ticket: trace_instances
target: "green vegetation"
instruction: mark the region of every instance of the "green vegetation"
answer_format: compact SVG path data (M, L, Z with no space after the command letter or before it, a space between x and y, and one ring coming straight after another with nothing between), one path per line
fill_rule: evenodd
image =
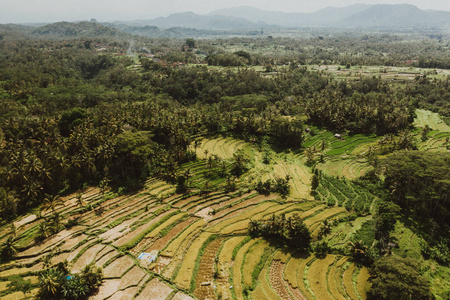
M82 270L80 274L71 274L67 268L67 264L61 263L55 267L45 270L40 274L39 283L39 291L38 295L39 299L83 299L96 291L101 284L102 280L102 270L92 265L88 265Z
M391 193L391 200L399 205L405 212L414 217L415 224L419 229L427 242L424 250L427 255L443 263L448 265L449 241L448 232L450 215L448 209L450 190L450 183L447 176L450 172L450 155L447 153L411 151L409 152L399 152L389 157L384 164L385 168L385 179L384 183L386 187ZM385 231L392 230L395 223L392 222L394 215L391 209L386 209L392 216L382 223L386 225L380 225L381 227L388 226Z
M277 216L273 215L269 220L251 220L249 224L249 234L254 237L261 236L270 240L279 245L285 245L295 250L304 251L308 251L310 247L311 235L308 229L303 222L303 220L296 214L288 218L286 218L284 214Z
M34 29L0 24L0 297L56 299L83 299L97 291L100 298L150 298L156 290L161 299L199 298L322 299L410 299L448 299L449 259L450 132L448 127L450 86L447 70L422 69L426 67L448 67L448 38L443 36L439 42L429 37L386 34L363 37L334 32L330 37L291 38L166 39L137 38L92 22L76 24L64 23ZM141 253L151 253L151 260L139 258Z
M419 272L420 269L418 261L411 258L404 259L399 257L392 256L390 257L385 257L380 259L374 264L373 273L376 277L373 281L373 287L369 295L375 299L428 299L432 299L430 287L430 282L423 276Z

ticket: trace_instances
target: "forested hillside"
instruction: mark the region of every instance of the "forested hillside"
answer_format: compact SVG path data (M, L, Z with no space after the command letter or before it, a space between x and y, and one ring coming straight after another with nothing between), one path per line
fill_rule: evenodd
M0 25L0 297L7 299L39 298L52 299L449 299L450 198L450 100L449 39L400 35L335 36L302 38L156 39L138 37L91 22L42 26L38 29L12 25Z

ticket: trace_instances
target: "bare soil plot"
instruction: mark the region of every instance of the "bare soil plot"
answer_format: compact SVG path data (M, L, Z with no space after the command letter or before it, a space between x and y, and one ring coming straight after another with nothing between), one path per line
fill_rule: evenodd
M103 250L106 246L102 244L97 244L92 247L91 247L83 254L77 260L74 264L73 263L72 270L73 272L77 272L81 271L84 267L94 261L98 253Z
M55 265L68 259L70 253L66 252L65 253L61 253L55 256L51 257L51 263Z
M135 266L130 270L121 278L120 283L119 289L121 290L126 289L130 287L138 286L139 283L144 279L147 274L142 269L137 266Z
M168 243L174 238L183 230L193 223L199 219L196 218L189 218L189 219L182 222L173 227L164 237L158 239L147 248L144 252L148 253L154 250L160 251Z
M269 278L270 284L275 291L282 300L294 300L287 288L283 279L283 273L285 265L284 263L283 263L279 260L273 260L271 266L270 264L269 273Z
M254 291L253 290L252 295L253 299L270 300L276 300L281 299L277 293L273 290L269 283L269 278L268 274L270 266L272 262L273 257L269 257L264 267L259 275L258 280L258 284Z
M244 211L248 209L252 209L256 205L265 201L274 200L279 198L279 195L272 194L268 196L260 195L247 199L235 205L231 205L227 208L215 213L213 219L208 222L208 226L213 226L221 222L226 219L233 217L240 214Z
M135 264L133 260L130 257L126 256L122 256L114 261L110 264L104 269L104 278L118 278L122 276L124 272L134 265Z
M98 267L102 267L103 269L103 265L111 259L118 255L118 253L114 248L114 251L111 251L106 254L102 256L99 255L98 259L96 260L95 265Z
M215 268L215 262L216 256L222 244L223 239L216 239L209 244L206 248L204 253L201 258L200 263L199 269L197 275L195 279L195 283L194 295L200 299L215 299L216 295L215 296L214 281L213 283Z
M13 268L0 272L0 278L2 277L6 277L16 275L24 274L29 272L32 271L31 268L21 267L23 268L18 267L20 268Z
M119 289L120 283L120 279L104 279L101 286L99 288L98 292L94 295L89 298L89 299L96 300L101 300L106 299L114 294Z
M50 237L45 240L42 244L36 245L30 248L25 251L20 253L20 256L26 256L33 255L37 253L41 253L47 251L49 251L62 242L68 239L73 235L79 232L80 232L80 228L81 227L78 226L74 227L69 230L64 229L57 234Z
M139 287L133 286L116 292L110 297L109 296L108 300L125 300L134 299L134 296L138 293L139 289Z
M165 268L171 261L171 258L168 258L163 256L159 256L157 261L155 265L151 268L152 271L160 275Z
M145 225L141 226L135 230L128 233L124 236L120 238L116 241L113 244L118 247L119 247L125 244L137 236L138 236L147 230L148 228L162 219L166 216L175 211L177 211L175 209L171 209L159 215L152 219L150 223Z
M19 291L18 292L14 292L2 297L2 300L18 300L23 299L25 298L25 294L23 292Z
M194 300L193 298L181 292L177 292L179 293L176 293L174 297L170 300Z
M172 257L182 248L180 244L188 243L192 238L194 236L200 231L205 224L205 221L201 219L197 220L199 221L194 222L177 236L176 238L172 240L165 250L160 254L167 257Z
M234 248L246 238L242 236L235 236L237 237L232 237L227 240L223 243L223 246L218 255L218 259L217 266L218 276L215 281L217 288L217 293L222 295L223 299L231 299L230 287L229 278L229 271L233 264L232 255Z
M96 261L100 261L101 260L106 256L109 254L114 253L116 253L117 250L113 247L109 245L107 245L104 249L99 252L96 257Z
M101 214L97 214L93 211L84 214L81 220L83 224L92 226L96 227L100 226L104 226L108 223L123 216L131 213L132 209L136 208L137 209L153 202L150 201L146 203L138 198L134 198L130 200L129 198L123 198L120 200L113 201L118 198L114 198L101 204L101 206L105 211Z
M69 238L64 240L64 244L63 244L59 247L61 251L67 251L74 250L75 245L76 246L82 241L88 238L88 236L84 234L80 234L80 235L73 236Z
M17 221L13 223L16 229L17 229L22 226L26 224L30 223L36 220L37 218L37 216L33 214L32 214L23 218L19 221Z
M127 220L117 226L116 226L101 234L99 236L103 241L105 243L111 243L122 237L128 233L130 229L130 225L140 217L138 215L137 217Z
M177 261L182 264L174 281L175 285L176 284L180 287L186 290L189 290L193 272L194 270L195 264L199 251L202 246L211 235L211 233L207 232L203 232L194 240L193 240L191 244L183 256L181 260Z
M137 300L146 300L150 299L155 300L165 300L168 296L174 290L157 278L155 278L149 283L148 283L144 289L136 299Z
M75 249L71 251L68 257L67 258L68 262L72 262L75 258L76 259L80 252L85 251L96 244L96 241L92 242L94 243L87 242L81 245Z

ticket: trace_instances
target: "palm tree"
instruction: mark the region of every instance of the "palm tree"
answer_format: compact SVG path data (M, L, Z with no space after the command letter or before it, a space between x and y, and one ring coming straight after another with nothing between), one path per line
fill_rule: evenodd
M51 224L53 232L54 233L55 233L59 232L61 223L61 218L60 214L59 214L55 212L51 219Z
M5 242L2 246L0 252L1 250L1 255L3 259L9 259L15 255L18 251L14 245L15 240L14 239L11 235Z
M51 209L53 214L55 215L56 213L56 207L62 205L64 205L64 203L60 197L58 196L60 195L47 195L46 199L45 197L44 199L44 203L41 207L41 212L46 209Z
M11 236L14 238L16 238L17 232L16 228L14 224L15 223L11 223Z
M40 174L43 168L43 165L40 159L36 157L31 157L31 158L26 160L26 164L25 167L26 171L30 174Z
M99 184L100 191L103 196L109 188L108 180L109 179L105 178L101 180Z
M37 199L41 192L42 192L43 188L40 182L35 181L31 180L28 180L24 185L23 189L20 191L24 197L25 196L28 200L28 203L34 203Z
M3 219L7 220L12 217L16 214L19 201L14 192L7 189L3 188L0 187L0 212Z
M42 273L39 279L39 283L40 289L39 293L42 297L43 298L52 298L56 297L59 292L61 288L61 285L64 279L62 272L56 269L52 268L51 268L46 271Z
M45 238L46 238L50 235L49 234L48 232L50 228L49 227L47 223L47 221L42 222L39 226L39 230L38 231L39 235Z
M83 196L84 195L80 192L76 194L76 204L81 207L84 206L84 202L82 198Z
M362 262L362 261L365 257L366 252L368 248L361 240L358 241L352 242L351 241L348 243L350 252L352 256L355 260L357 262Z
M189 179L194 176L189 167L184 173L185 180L185 184L187 188L189 184Z
M251 236L259 236L260 234L260 222L256 220L252 220L251 218L248 229Z
M233 164L233 171L232 169L233 174L239 177L246 171L246 165L248 161L248 159L245 155L243 151L239 150L237 152L233 154L234 163Z
M197 138L194 142L193 147L194 145L194 151L196 154L197 149L201 144L201 143Z
M307 164L312 164L314 161L315 153L315 149L313 147L309 147L305 149L304 154L307 159Z
M321 145L321 151L324 151L327 145L326 141L324 140L322 140Z
M103 273L101 268L100 267L96 267L95 265L91 263L91 264L85 266L81 272L81 276L91 291L96 289L101 285L102 281Z
M324 220L322 223L322 225L319 231L319 236L325 236L329 233L330 233L332 228L332 224L331 221L327 220Z

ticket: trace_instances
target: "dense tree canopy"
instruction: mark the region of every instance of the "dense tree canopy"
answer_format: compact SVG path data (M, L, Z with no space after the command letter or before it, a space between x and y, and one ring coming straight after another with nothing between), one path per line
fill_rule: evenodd
M384 164L385 172L385 185L391 192L391 199L405 210L414 212L415 215L423 220L428 220L436 222L443 226L450 226L450 184L449 180L450 168L450 154L439 152L401 151L388 157ZM431 230L429 233L434 234Z
M374 266L371 272L375 277L372 281L373 285L370 294L370 299L391 300L401 300L416 299L420 300L433 299L430 288L430 281L419 273L420 267L419 262L411 258L403 258L392 256L389 257L384 257L375 262Z

